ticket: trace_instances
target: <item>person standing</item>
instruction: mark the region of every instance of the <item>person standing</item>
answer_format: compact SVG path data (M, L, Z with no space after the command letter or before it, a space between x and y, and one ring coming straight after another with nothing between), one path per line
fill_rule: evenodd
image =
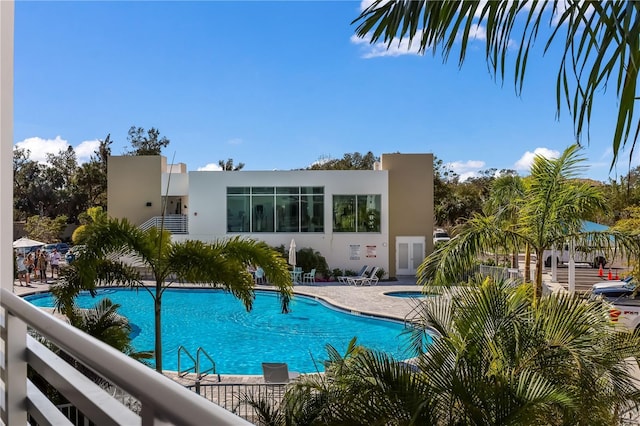
M41 251L37 259L37 269L39 272L40 282L46 282L46 269L47 265L46 256L44 252L45 251Z
M31 275L35 269L35 262L32 253L29 253L26 258L25 260L25 264L27 268L27 279L26 281L28 285L30 283Z
M29 282L29 276L27 272L27 268L26 261L22 252L18 252L17 257L16 264L18 273L18 277L20 286L23 286L23 282L26 281L25 286L28 286Z
M53 274L57 274L58 279L59 277L59 264L61 257L60 253L57 250L57 248L54 248L50 256L51 272L52 279L55 278Z

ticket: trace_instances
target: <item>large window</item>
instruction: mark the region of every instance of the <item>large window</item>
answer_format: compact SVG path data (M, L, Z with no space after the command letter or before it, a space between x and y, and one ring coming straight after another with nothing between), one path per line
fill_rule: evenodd
M381 195L333 195L333 232L380 232Z
M324 187L227 187L227 232L324 232Z

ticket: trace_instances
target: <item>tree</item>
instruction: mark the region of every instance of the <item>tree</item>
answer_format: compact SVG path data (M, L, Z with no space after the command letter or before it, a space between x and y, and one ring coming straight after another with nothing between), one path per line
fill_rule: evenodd
M358 346L352 341L343 357L329 345L325 374L301 376L287 388L283 404L276 409L263 402L252 400L262 424L281 425L293 424L452 425L574 425L619 424L619 414L640 404L640 386L633 377L632 371L640 354L640 334L618 329L609 320L606 305L599 301L585 301L577 296L566 294L549 294L535 304L529 286L514 287L508 282L486 279L455 292L446 292L445 297L428 298L417 306L410 331L412 346L417 355L413 364L397 361L387 355Z
M236 165L234 165L234 160L230 158L225 162L224 160L219 160L218 164L224 172L225 171L238 171L244 168L245 164L243 163L239 163Z
M67 217L63 215L64 216L59 216L54 219L44 216L32 216L27 219L24 228L28 237L38 241L49 242L55 242L60 241L60 237L66 226L67 222Z
M152 353L147 351L135 351L131 344L131 327L128 320L123 316L118 314L119 304L114 304L109 298L104 298L97 303L92 309L76 309L69 318L71 324L77 328L137 360L142 360L149 359L153 357Z
M521 94L530 51L539 35L547 35L545 54L557 43L562 51L557 77L556 94L558 115L565 101L573 120L578 141L588 132L597 93L605 89L616 88L618 117L612 140L613 156L612 167L616 163L620 151L631 139L630 160L640 131L640 123L633 113L637 96L638 64L637 53L640 48L640 2L628 1L588 2L575 0L530 2L508 0L479 2L475 0L445 1L424 1L376 0L355 19L357 36L368 39L373 43L381 41L390 46L405 39L418 44L420 53L432 48L434 55L439 47L445 62L456 44L460 46L458 61L462 67L470 41L476 38L479 28L486 29L486 61L493 75L504 81L508 53L518 46L514 66L514 81L517 93ZM549 32L544 32L540 26L549 21Z
M370 151L363 155L357 152L344 154L343 159L326 159L315 163L308 167L309 170L373 170L374 163L380 160Z
M106 209L107 205L107 159L111 154L111 150L110 146L112 142L110 138L110 134L108 134L105 140L101 140L98 148L91 157L89 162L82 164L77 172L77 181L78 191L86 201L85 209L98 206Z
M14 191L14 216L16 220L25 220L30 216L44 214L47 207L56 205L55 192L51 184L46 177L46 167L30 159L30 152L27 150L16 148L13 153Z
M94 290L97 283L118 283L146 290L154 300L155 324L155 365L157 371L162 372L162 351L161 318L162 296L165 290L175 282L203 283L223 288L242 301L247 310L251 310L254 297L254 279L247 269L249 265L260 265L271 283L279 290L283 312L287 312L292 284L286 261L280 254L272 250L264 243L245 239L235 238L208 243L193 241L172 242L170 232L153 227L147 230L142 230L127 221L127 220L109 219L90 222L78 242L86 246L62 276L60 287L56 291L57 307L66 314L73 312L73 300L80 290ZM153 278L153 285L147 286L142 282L139 268L144 268Z
M165 137L160 138L160 133L158 129L152 127L145 134L145 130L141 127L132 126L129 130L127 139L131 146L131 150L125 152L125 155L160 155L163 147L164 148L171 142Z
M524 248L536 255L536 270L534 294L536 301L540 297L542 290L543 251L570 241L583 246L609 248L616 244L619 249L632 253L638 253L638 243L628 234L614 231L594 232L582 232L582 223L596 213L607 209L605 200L598 188L575 179L583 169L584 160L576 144L567 148L558 159L553 159L537 156L534 160L529 177L525 178L523 198L513 204L519 206L515 222L505 221L501 214L477 214L465 223L456 228L456 237L427 257L418 269L419 281L425 285L453 285L459 283L461 275L471 270L480 255L486 252L493 252L501 246L505 251L515 248Z

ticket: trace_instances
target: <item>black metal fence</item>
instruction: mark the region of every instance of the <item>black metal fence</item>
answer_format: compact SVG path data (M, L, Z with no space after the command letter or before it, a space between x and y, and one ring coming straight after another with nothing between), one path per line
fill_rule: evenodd
M229 411L246 420L252 422L256 422L256 414L252 406L248 402L249 400L258 401L263 401L272 407L278 407L283 399L286 387L286 384L266 384L224 383L204 384L197 383L186 387Z

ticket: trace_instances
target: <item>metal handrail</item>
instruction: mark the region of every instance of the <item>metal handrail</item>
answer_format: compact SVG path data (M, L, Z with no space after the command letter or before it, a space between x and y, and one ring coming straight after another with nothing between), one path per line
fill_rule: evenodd
M0 304L5 310L6 319L2 324L4 335L8 348L5 354L6 363L3 368L7 370L18 367L25 359L23 353L27 352L26 363L34 362L33 344L27 349L26 340L26 327L14 327L25 331L18 334L12 332L13 326L7 326L8 322L14 323L19 320L50 341L66 353L129 394L141 403L140 417L143 425L159 424L164 421L176 424L208 424L233 425L250 424L221 407L195 395L184 387L70 325L35 307L3 287L0 291ZM99 393L93 392L85 393L76 390L73 396L83 401L92 408L83 414L90 418L102 418L109 414L104 409L100 412L102 403L113 398L107 392ZM38 359L40 370L53 376L57 370L57 360L52 352L45 348L49 355L42 351ZM7 393L23 390L25 386L15 380L5 383ZM72 383L81 378L81 373L61 378ZM63 394L70 390L63 386L56 389ZM25 367L22 380L27 380Z
M218 382L222 381L220 375L216 373L216 365L213 359L202 347L198 347L196 354L196 373L199 380L204 377L210 373L217 374ZM200 355L204 355L208 359L211 364L211 368L203 371L200 367L201 363L200 359Z
M178 363L177 367L179 376L182 377L187 374L191 371L197 373L198 364L196 360L188 351L185 347L181 345L178 349ZM183 353L190 358L189 359L193 362L193 366L189 368L183 370L181 367L181 354Z

